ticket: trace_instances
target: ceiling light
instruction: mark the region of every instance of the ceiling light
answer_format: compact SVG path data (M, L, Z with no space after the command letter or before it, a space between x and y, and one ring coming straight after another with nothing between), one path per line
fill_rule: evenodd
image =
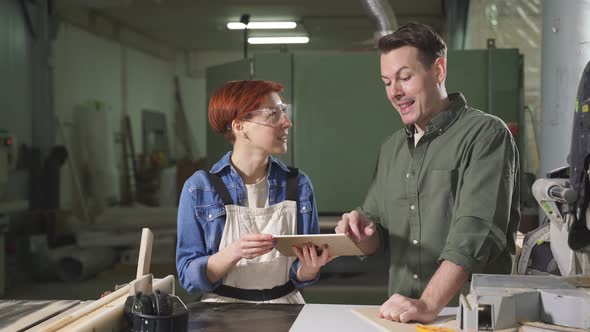
M248 43L251 44L304 44L309 42L309 37L303 36L297 37L252 37L248 38Z
M243 23L239 22L231 22L227 24L227 28L233 30L241 30L247 27L247 29L293 29L297 26L296 22L249 22L247 25Z

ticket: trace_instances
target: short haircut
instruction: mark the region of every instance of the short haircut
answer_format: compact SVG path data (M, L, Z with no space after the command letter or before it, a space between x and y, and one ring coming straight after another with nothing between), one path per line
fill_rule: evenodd
M434 63L437 58L446 58L447 47L440 35L435 32L429 26L419 23L411 22L402 26L394 32L380 38L378 42L378 48L381 54L384 54L404 46L411 46L417 48L419 52L419 59L422 64L428 68Z
M283 85L271 81L259 80L244 80L240 81L230 81L214 92L210 99L208 109L208 118L211 128L215 131L223 135L229 140L233 142L235 138L231 129L232 121L245 118L254 111L260 108L266 96L273 92L280 93L283 89Z

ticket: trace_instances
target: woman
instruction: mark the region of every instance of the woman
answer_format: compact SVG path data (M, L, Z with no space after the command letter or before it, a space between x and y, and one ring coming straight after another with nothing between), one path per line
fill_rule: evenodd
M249 80L229 82L214 93L210 100L208 114L210 126L232 142L233 150L220 159L209 172L199 171L186 181L180 199L178 217L178 235L176 261L180 283L189 292L204 291L203 301L238 302L305 303L298 289L313 283L318 279L320 267L332 259L326 247L319 256L313 244L294 249L297 258L282 256L274 247L273 235L319 233L318 219L312 187L309 178L297 169L289 168L272 156L286 153L288 132L292 126L290 105L283 104L279 93L284 88L279 84L268 81Z

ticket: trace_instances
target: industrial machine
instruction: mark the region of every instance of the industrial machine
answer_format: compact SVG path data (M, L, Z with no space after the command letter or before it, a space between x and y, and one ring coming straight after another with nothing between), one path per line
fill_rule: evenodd
M126 331L130 329L134 331L186 331L188 324L188 312L186 306L175 294L175 277L170 275L157 280L150 271L150 266L152 254L153 234L150 229L144 227L142 231L136 278L112 292L105 292L101 298L95 301L66 300L58 301L26 301L16 300L0 301L0 331L41 331L45 332L54 331Z
M17 155L18 150L17 149L16 140L14 136L10 134L7 130L0 129L0 189L5 185L7 181L9 171L16 167ZM1 199L2 191L0 190L0 201Z
M5 185L8 181L10 171L15 169L17 160L17 151L18 153L15 137L6 130L0 128L0 297L4 295L5 289L5 254L4 249L5 245L4 234L7 232L9 224L9 218L5 215L15 209L15 205L11 202L7 202L4 196Z
M569 166L550 172L548 178L536 180L532 188L533 194L548 217L548 222L529 234L525 239L522 252L517 265L517 273L526 275L517 276L497 275L473 275L470 295L461 298L457 320L462 331L485 330L494 330L518 327L520 323L537 322L586 330L590 329L590 122L590 61L584 69L579 86L575 105L571 149L569 157ZM535 247L550 242L550 257L545 260L546 264L530 264ZM560 276L552 275L553 270L558 270ZM555 265L556 269L552 269L550 265Z

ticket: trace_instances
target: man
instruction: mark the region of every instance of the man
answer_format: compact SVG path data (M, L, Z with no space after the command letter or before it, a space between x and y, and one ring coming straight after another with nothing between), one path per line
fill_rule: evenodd
M446 46L441 37L423 24L409 23L379 40L381 76L388 97L406 127L396 132L382 144L378 163L372 183L363 205L355 211L343 215L336 228L336 233L347 233L368 256L384 249L390 252L389 289L390 298L380 307L380 317L401 322L417 321L424 323L432 322L446 304L457 305L459 291L467 292L470 276L474 273L510 273L515 246L514 240L519 218L519 171L518 154L513 138L504 122L498 118L467 106L465 98L459 93L447 93L445 88L446 68Z

